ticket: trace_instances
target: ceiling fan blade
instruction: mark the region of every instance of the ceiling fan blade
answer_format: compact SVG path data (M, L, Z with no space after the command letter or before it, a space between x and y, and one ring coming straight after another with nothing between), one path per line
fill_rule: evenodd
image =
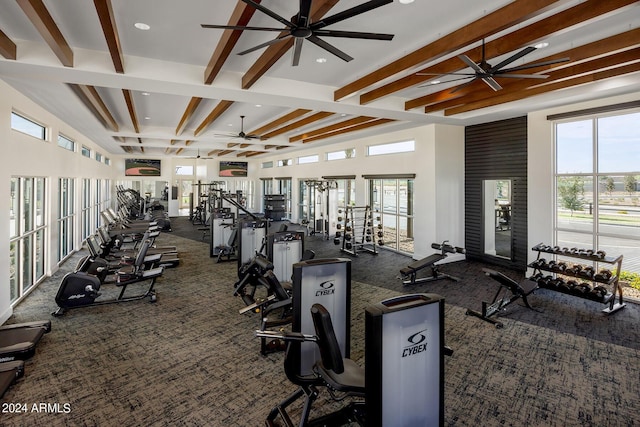
M271 17L276 20L289 27L294 27L293 23L263 6L251 0L242 0L242 1L260 11Z
M333 37L350 38L365 39L382 40L389 41L393 39L394 35L392 34L375 33L363 32L343 31L339 30L314 30L313 34L324 37Z
M498 91L502 89L502 87L496 80L491 77L481 77L482 81L484 82L491 88L495 91Z
M483 70L480 66L470 59L467 55L462 54L457 56L470 67L478 74L486 74L485 70Z
M549 77L548 75L534 74L521 74L499 73L495 73L494 75L495 77L506 78L518 78L539 79L545 79Z
M505 66L530 53L537 49L534 47L527 47L494 66L489 70L490 75L491 74L499 70Z
M275 31L279 32L287 30L282 28L262 27L237 26L231 25L225 25L205 24L201 24L201 28L214 29L219 29L242 30L265 31Z
M312 24L310 27L313 30L319 29L327 26L369 11L379 7L393 2L393 0L372 0L338 13L322 19Z
M298 66L299 64L300 57L303 43L305 38L301 38L297 37L295 38L294 39L294 46L292 54L292 61L291 65L294 66Z
M299 9L297 25L302 27L306 27L310 24L310 20L311 0L300 0L300 9Z
M244 55L255 51L279 42L288 37L290 37L290 34L285 34L268 41L260 44L251 48L238 53L238 55Z
M307 38L307 40L313 43L332 54L338 57L346 62L353 60L353 58L347 54L337 48L314 35L312 35Z
M539 62L531 64L527 64L502 70L501 71L505 72L509 72L530 69L548 65L552 65L558 63L566 62L570 61L570 58L566 57L553 60Z
M437 83L428 83L417 86L417 88L439 85L442 84L449 83L461 80L465 80L475 76L476 75L469 75L469 76L452 79L444 81L441 81Z
M451 75L470 76L474 76L477 74L475 73L461 73L453 72L451 73L417 73L414 75L421 76L442 76Z

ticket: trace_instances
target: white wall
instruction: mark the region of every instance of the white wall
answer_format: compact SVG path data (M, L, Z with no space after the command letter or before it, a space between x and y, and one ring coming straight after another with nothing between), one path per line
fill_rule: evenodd
M10 305L9 270L9 243L8 234L9 226L10 178L16 176L43 177L47 179L45 216L50 231L45 250L45 266L46 274L50 274L57 269L56 261L58 240L56 219L58 215L57 198L58 177L70 178L87 177L114 180L121 175L116 156L112 156L77 132L76 130L16 91L4 82L0 80L0 140L2 144L2 154L0 158L0 182L4 183L0 188L0 223L5 224L4 233L0 233L0 324L7 320L12 313ZM18 112L48 127L48 142L11 130L11 111ZM79 152L74 153L57 146L57 133L61 133L75 141L78 147L84 145L105 155L114 161L111 166L82 156ZM81 183L76 180L76 212L80 212L80 197ZM43 318L48 316L52 306L43 307ZM80 216L78 215L78 227L80 224ZM78 239L77 248L82 243Z
M453 244L462 246L464 242L464 127L441 125L428 125L423 127L387 133L324 147L314 147L311 143L308 149L259 159L260 164L271 160L276 166L278 160L294 158L294 165L257 170L258 178L291 177L293 186L293 206L297 206L299 194L299 180L325 176L356 175L356 205L365 205L367 195L366 181L361 176L369 174L398 174L415 173L414 188L416 192L414 202L414 258L418 259L433 253L431 243L449 239ZM405 141L415 140L416 152L384 155L367 157L367 145ZM354 158L330 161L324 160L327 152L339 151L355 147L356 153ZM316 163L297 165L297 157L315 155L319 155L320 161ZM298 221L297 212L294 208L294 221Z
M554 192L554 129L553 122L546 119L548 115L564 113L634 101L639 100L640 92L621 96L600 99L595 101L573 104L555 108L533 112L528 115L528 239L530 247L542 242L551 245L554 241L553 225L555 207ZM530 250L529 257L529 262L535 258L535 254Z

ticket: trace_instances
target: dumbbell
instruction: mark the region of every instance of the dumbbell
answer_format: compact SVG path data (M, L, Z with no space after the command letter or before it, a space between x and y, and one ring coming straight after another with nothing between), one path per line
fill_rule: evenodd
M604 259L606 255L606 252L602 250L598 250L594 255L599 258L602 259Z
M592 289L590 284L586 282L581 282L583 283L578 284L573 288L574 292L580 295L586 294L591 292Z
M384 244L383 240L381 239L378 240L378 245L381 246L385 245Z
M382 230L383 226L382 228L382 224L378 224L377 227L379 230Z
M590 279L594 276L595 273L594 268L593 266L587 266L583 268L579 273L580 276Z
M343 220L343 217L340 216L336 219L340 222L344 221Z
M369 228L366 229L366 234L369 235L372 233L372 230Z
M348 242L345 245L346 249L351 250L352 248L352 244Z
M611 280L612 272L608 269L601 269L598 273L594 274L593 278L596 280L607 281Z
M595 286L590 293L590 295L597 299L601 300L605 297L607 293L607 289L605 287L601 286Z
M384 234L382 231L378 231L377 234L378 237L381 238L385 235Z
M333 241L335 245L339 245L340 243L340 239L336 237Z
M372 241L371 236L368 235L366 236L365 237L366 242L370 242Z
M336 227L339 231L342 227L342 225L340 224L336 224Z
M347 232L351 232L352 231L352 227L348 225L345 227L345 231Z
M342 234L340 231L338 231L335 233L335 237L337 238L340 238Z
M352 235L347 233L345 233L344 238L346 241L350 241L352 239Z

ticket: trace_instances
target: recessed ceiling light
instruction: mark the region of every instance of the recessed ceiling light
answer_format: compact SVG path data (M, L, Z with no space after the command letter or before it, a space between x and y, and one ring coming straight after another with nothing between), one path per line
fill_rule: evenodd
M542 42L535 45L533 46L537 49L545 48L545 47L549 46L549 43L545 42Z
M150 28L151 27L147 24L140 22L138 22L134 24L135 28L142 30L149 30Z
M145 120L149 120L152 118L148 116L145 116L144 118Z
M259 108L260 107L262 107L262 105L260 104L255 104L255 106Z
M316 61L318 63L326 63L327 61L327 59L322 57L321 58L317 58Z
M399 3L404 4L408 4L413 3L414 0L399 0Z
M148 96L151 94L148 92L142 92L141 94L144 96Z
M442 82L439 80L434 80L429 83L434 85Z

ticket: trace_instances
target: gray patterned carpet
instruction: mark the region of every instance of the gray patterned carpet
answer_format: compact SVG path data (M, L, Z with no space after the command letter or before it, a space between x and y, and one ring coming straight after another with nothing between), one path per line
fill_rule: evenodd
M238 315L242 302L230 294L236 276L235 263L213 263L207 244L172 233L164 233L158 244L179 246L181 266L167 270L156 286L158 301L152 305L148 300L72 310L60 318L52 318L52 332L43 338L34 357L27 362L25 375L6 393L1 403L26 403L27 413L1 413L1 426L261 426L270 408L295 389L284 377L281 352L262 357L253 331L259 320L255 315ZM633 304L613 316L604 316L596 303L541 290L530 299L538 313L514 303L503 316L504 330L465 314L466 308L480 309L480 300L492 298L495 286L474 263L455 263L442 269L463 279L459 282L441 281L409 288L397 284L395 263L408 263L394 255L364 256L353 259L352 357L363 364L364 306L403 292L434 292L446 297L446 341L456 352L446 360L445 409L446 426L640 426L640 306ZM9 323L49 318L55 307L54 297L63 274L76 265L77 254L54 276L37 288L16 310ZM365 281L360 270L365 270L368 278L374 276L377 267L392 277ZM321 399L317 412L331 411L333 403ZM33 404L49 403L49 411L33 411ZM54 411L56 403L60 404L60 414Z

